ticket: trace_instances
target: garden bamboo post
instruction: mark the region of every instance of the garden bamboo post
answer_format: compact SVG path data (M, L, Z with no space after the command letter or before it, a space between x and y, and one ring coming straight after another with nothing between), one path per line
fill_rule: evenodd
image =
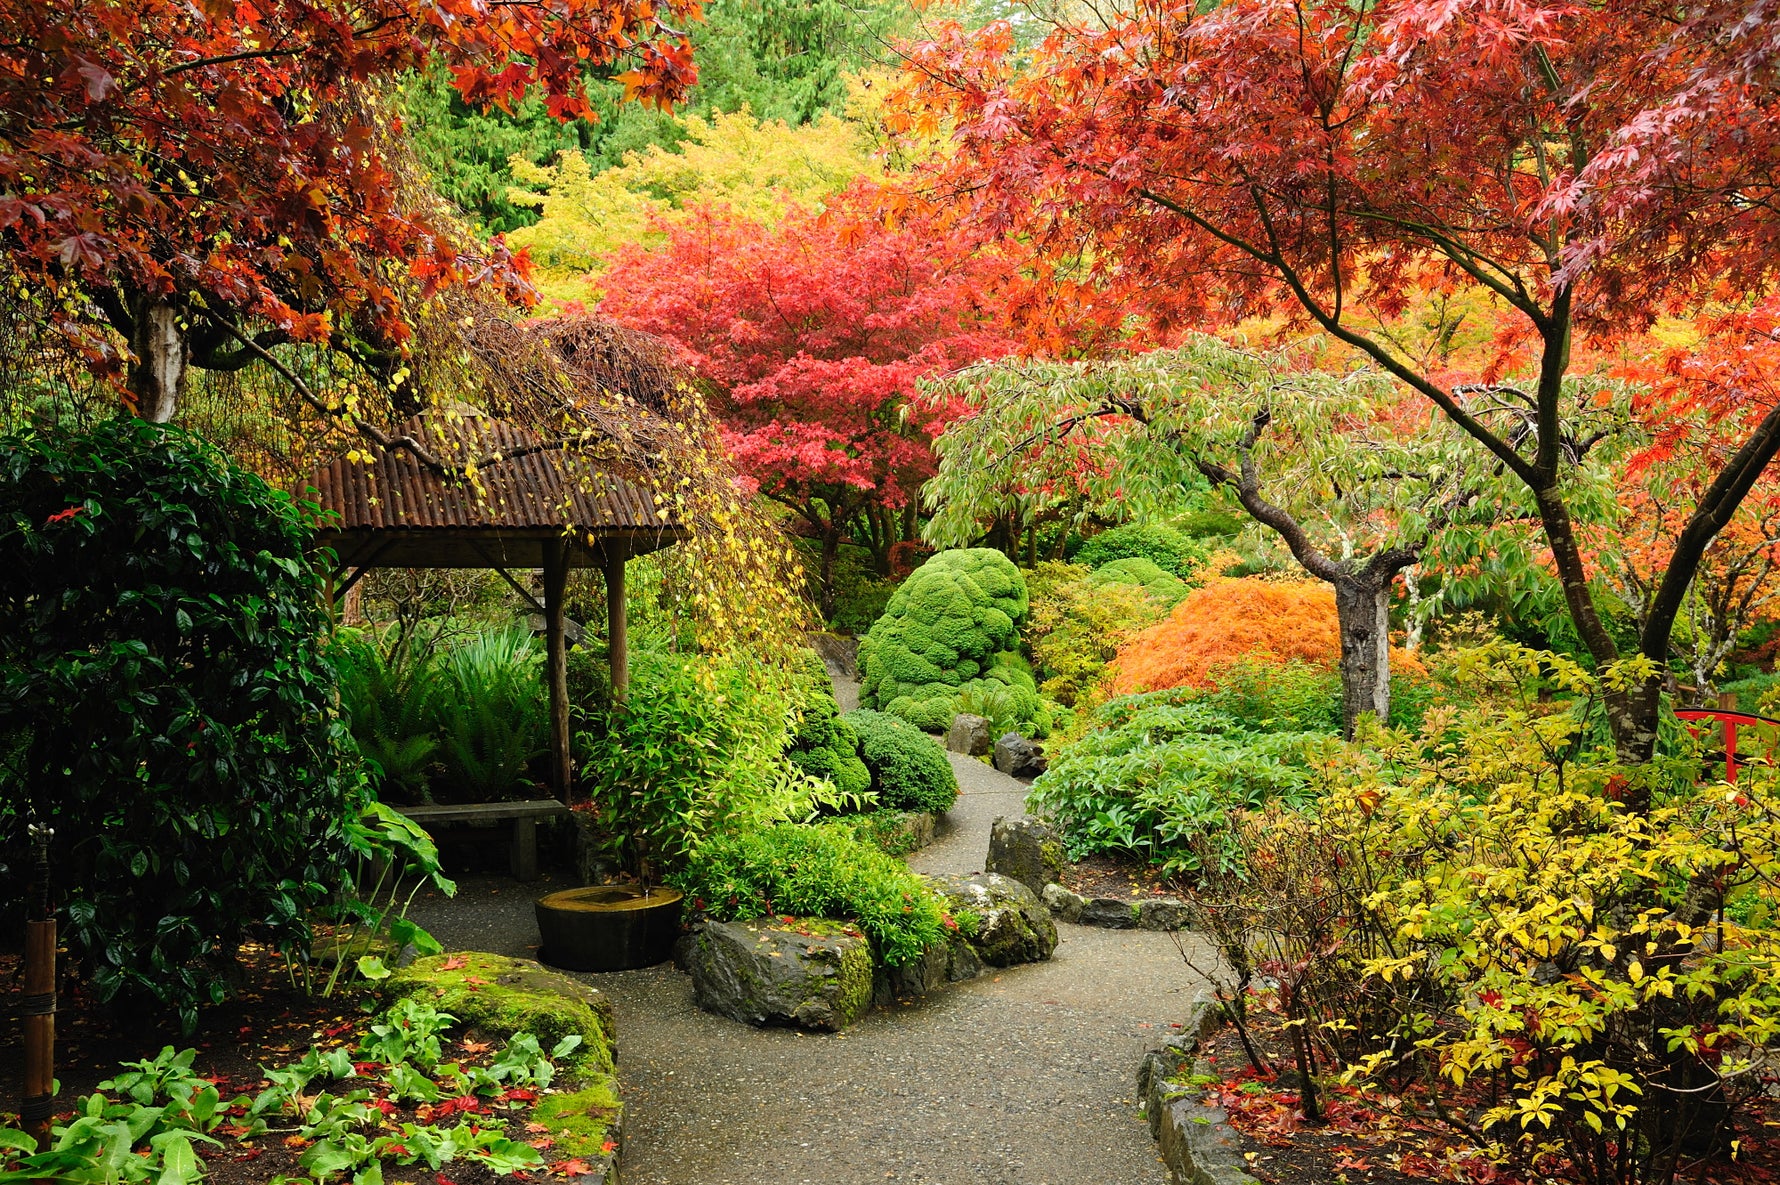
M569 711L566 670L565 620L564 597L568 570L567 541L559 539L545 543L543 562L544 606L545 610L552 768L552 778L557 797L565 803L569 801L572 783Z
M608 604L608 655L612 694L615 702L623 702L628 686L628 663L625 573L626 556L619 542L614 541L607 544L604 555L605 561L604 570Z
M34 824L29 828L36 850L36 866L26 930L23 969L24 1073L20 1113L23 1129L36 1140L40 1150L48 1148L54 1092L55 982L57 939L57 924L50 907L48 845L54 831Z

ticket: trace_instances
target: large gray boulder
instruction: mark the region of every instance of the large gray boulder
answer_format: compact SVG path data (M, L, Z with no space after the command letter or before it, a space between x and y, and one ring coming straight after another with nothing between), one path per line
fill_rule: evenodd
M1005 774L1016 777L1036 777L1044 773L1047 767L1042 747L1017 733L1009 732L997 740L994 745L993 762L996 769Z
M1065 854L1062 841L1056 830L1044 821L1028 817L1013 818L997 817L992 826L985 870L1007 876L1024 884L1036 894L1042 894L1046 885L1060 880L1065 864Z
M693 980L695 1002L707 1010L756 1026L783 1025L815 1030L837 1031L856 1021L870 1005L873 993L873 962L868 940L852 926L822 919L768 918L736 922L704 922L686 948L686 961Z
M981 716L960 712L954 716L947 734L945 743L948 750L970 756L981 756L989 753L991 748L991 721Z
M997 873L928 877L983 963L998 967L1050 959L1058 941L1057 930L1050 913L1034 893L1022 883Z

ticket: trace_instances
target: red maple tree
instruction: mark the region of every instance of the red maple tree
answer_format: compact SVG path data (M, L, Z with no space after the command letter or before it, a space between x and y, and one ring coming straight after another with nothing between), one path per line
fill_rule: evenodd
M530 0L492 5L483 0L86 0L71 4L0 0L0 239L26 314L58 331L152 418L169 418L188 366L237 369L284 342L322 343L348 353L385 378L400 367L411 335L410 303L448 285L491 284L520 302L529 298L524 265L499 245L473 245L419 183L401 175L398 129L378 97L378 85L406 71L444 63L467 102L504 105L536 89L559 117L592 114L583 84L589 70L617 71L633 96L661 104L679 97L694 81L688 38L671 23L698 18L698 0Z
M905 125L926 132L949 128L954 151L936 160L932 181L995 235L1017 235L1051 260L1087 260L1111 300L1139 302L1160 325L1278 310L1369 358L1456 421L1532 494L1580 638L1602 667L1623 656L1599 612L1561 478L1577 453L1572 351L1587 336L1642 328L1659 313L1770 283L1780 137L1771 26L1745 27L1772 2L1582 4L1567 0L1234 0L1214 6L1179 1L1137 4L1089 24L1058 24L1036 52L1016 51L1010 26L941 26L915 47L901 98ZM1780 447L1780 403L1761 400L1759 383L1732 400L1753 411L1677 538L1636 650L1663 665L1684 592L1708 543ZM1388 327L1417 291L1478 292L1510 316L1492 361L1466 383L1436 372L1398 347ZM1656 674L1611 693L1611 723L1623 758L1646 761L1656 738L1661 680ZM1661 137L1655 160L1638 150Z
M1003 254L981 251L916 216L893 227L869 215L874 196L862 185L836 200L827 211L793 209L771 229L716 207L697 208L687 219L663 226L668 240L657 249L627 248L603 276L603 313L630 327L668 338L709 386L727 446L760 493L794 512L823 546L819 576L823 613L833 611L834 565L842 539L852 530L870 546L882 571L894 543L914 537L914 513L921 485L935 470L929 439L943 424L946 408L911 403L918 379L1012 349L998 316L998 291L1009 271Z

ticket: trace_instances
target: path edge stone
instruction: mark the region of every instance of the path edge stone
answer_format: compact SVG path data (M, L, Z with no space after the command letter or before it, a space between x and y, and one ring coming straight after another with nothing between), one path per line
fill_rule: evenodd
M1223 1021L1217 1000L1203 991L1193 998L1180 1031L1144 1055L1137 1072L1138 1094L1153 1137L1174 1185L1261 1185L1247 1170L1237 1134L1227 1123L1225 1111L1204 1101L1207 1089L1194 1081L1210 1076L1210 1063L1198 1056L1201 1044Z
M1041 898L1054 916L1071 923L1110 929L1135 929L1172 932L1190 928L1191 919L1188 904L1178 897L1118 898L1085 898L1053 880L1040 890Z

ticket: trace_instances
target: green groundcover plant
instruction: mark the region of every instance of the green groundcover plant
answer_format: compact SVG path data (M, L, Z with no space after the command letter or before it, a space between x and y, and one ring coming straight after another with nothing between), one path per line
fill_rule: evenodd
M1310 701L1324 710L1306 718L1291 711L1292 694L1281 694L1289 708L1278 713L1232 711L1234 696L1180 689L1119 698L1101 707L1088 734L1062 750L1033 786L1028 804L1058 823L1072 860L1099 853L1132 855L1173 872L1198 872L1208 863L1230 867L1240 858L1233 816L1272 803L1303 805L1312 799L1310 758L1333 741L1325 699Z
M18 434L0 440L0 854L0 915L21 917L26 827L33 820L54 828L52 859L70 953L102 999L172 1010L190 1027L201 1004L223 998L232 951L251 934L287 949L307 946L307 914L342 884L343 824L355 816L364 786L345 726L334 706L334 675L321 651L325 625L318 574L306 549L311 537L298 505L185 430L120 418L80 435Z

